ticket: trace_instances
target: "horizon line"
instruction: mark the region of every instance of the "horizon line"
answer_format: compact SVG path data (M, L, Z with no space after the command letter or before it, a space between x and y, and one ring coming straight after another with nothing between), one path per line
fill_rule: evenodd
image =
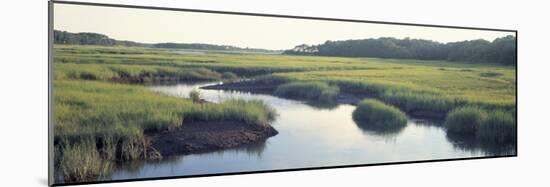
M290 49L271 49L252 47L247 46L245 47L233 45L221 44L214 43L194 42L180 42L174 41L152 42L154 43L147 42L143 42L132 40L120 40L112 37L106 34L95 32L89 32L85 31L81 32L74 32L63 30L55 29L54 27L54 31L71 33L72 34L89 33L94 34L98 34L106 36L111 39L118 41L124 41L133 42L137 43L150 45L161 44L171 43L176 44L201 44L221 46L226 46L239 48L244 49L255 49L271 51L279 51L292 50ZM407 40L405 39L414 40L418 40L429 41L438 43L443 44L447 44L451 43L471 41L482 40L492 42L497 39L506 37L510 36L517 37L511 34L502 37L496 38L492 41L487 40L482 38L476 39L458 41L448 42L442 42L434 40L414 38L408 37L401 38L393 37L373 37L358 39L335 40L325 40L324 42L316 44L295 44L294 47L301 45L305 45L312 46L321 45L329 41L336 42L342 41L359 40L366 40L373 39L375 40L383 38L391 38L399 40Z

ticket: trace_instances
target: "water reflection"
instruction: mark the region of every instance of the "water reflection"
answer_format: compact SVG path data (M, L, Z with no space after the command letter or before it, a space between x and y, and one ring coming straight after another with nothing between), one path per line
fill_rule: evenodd
M506 154L508 149L497 146L487 146L455 137L449 137L445 131L441 121L418 119L408 119L406 126L398 128L389 128L369 125L353 119L352 114L356 106L348 104L332 105L327 106L276 97L270 95L238 91L206 90L199 88L210 84L180 84L173 85L151 85L146 88L160 93L180 97L187 97L191 90L198 89L205 100L212 102L218 102L235 98L248 100L253 99L259 99L276 109L280 116L271 124L279 131L278 135L257 144L246 145L232 149L216 151L207 153L168 157L160 161L136 162L129 166L125 164L113 173L112 179L119 179L174 176L267 170L346 165L439 159L478 157Z
M233 148L227 149L224 151L216 151L212 153L219 155L217 156L223 156L223 154L227 154L229 152L233 152L230 154L245 154L249 156L250 157L254 157L257 159L261 159L264 151L265 151L267 143L268 142L264 140L264 141L259 142L245 145ZM201 153L204 154L210 154L208 153ZM202 154L198 154L199 156Z
M513 155L517 152L515 148L516 144L501 144L489 142L481 141L477 140L475 136L461 135L459 134L447 133L446 137L448 141L452 142L453 146L458 149L468 151L477 151L482 152L488 155Z
M165 157L159 160L136 160L122 163L118 163L115 167L116 167L117 173L124 173L124 175L128 178L136 178L140 177L141 174L142 176L142 169L149 166L154 166L157 168L165 166L168 166L185 162L185 159L182 157ZM118 178L119 177L112 176L108 176L103 178L103 180L110 180L114 178Z
M137 160L121 163L120 163L115 166L119 173L124 173L124 175L131 177L138 177L144 166L153 166L156 168L170 167L176 165L180 165L185 164L187 156L171 156L158 160ZM249 156L260 160L268 142L266 141L261 142L255 143L237 147L224 150L225 151L217 151L201 153L192 155L195 157L202 157L206 158L211 156L222 157L226 155L239 154L245 154ZM106 176L101 178L104 180L110 180L112 177Z
M305 102L305 103L313 108L321 110L331 110L336 109L339 105L338 103L334 102L323 102L311 101L307 101L309 102Z
M364 131L364 133L381 136L389 137L393 136L397 136L400 132L402 132L406 125L398 126L400 125L384 125L370 124L362 120L355 117L353 117L353 120L357 125L360 129Z
M413 122L413 124L426 127L443 128L443 123L445 123L441 120L433 119L410 119L411 122Z

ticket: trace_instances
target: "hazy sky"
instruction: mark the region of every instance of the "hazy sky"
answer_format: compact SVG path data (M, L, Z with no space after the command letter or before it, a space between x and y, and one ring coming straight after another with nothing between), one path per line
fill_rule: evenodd
M112 38L119 40L128 40L149 43L171 42L182 43L202 43L232 45L242 47L273 49L289 49L300 44L319 44L329 40L341 40L386 37L427 39L442 42L447 42L478 39L485 39L491 41L495 38L515 34L511 32L484 31L474 30L395 25L345 22L298 19L233 15L174 11L105 7L61 4L55 4L54 11L54 29L72 32L92 32L105 34Z

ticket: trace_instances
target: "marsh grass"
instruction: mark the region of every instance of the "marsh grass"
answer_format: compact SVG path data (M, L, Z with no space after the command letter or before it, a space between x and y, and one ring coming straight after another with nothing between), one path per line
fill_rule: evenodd
M483 72L479 74L481 75L479 76L486 77L495 77L504 75L502 73L494 72Z
M64 145L60 150L62 159L56 164L68 181L74 180L78 181L87 180L106 174L109 168L106 164L119 161L129 161L139 159L146 159L157 158L161 156L150 147L150 142L145 138L145 133L179 128L187 122L198 121L221 121L226 120L242 122L254 126L265 126L276 117L276 111L260 101L230 100L219 103L206 103L202 104L194 103L189 99L184 99L156 94L138 85L115 84L101 81L79 80L56 80L54 84L54 111L54 138L57 145Z
M434 61L368 58L353 58L251 54L230 54L211 52L203 54L177 54L169 50L129 47L80 46L76 45L54 45L56 70L64 67L56 67L61 65L76 66L76 70L66 71L69 75L59 74L55 71L57 77L67 76L90 80L102 80L120 76L120 72L124 72L135 77L143 76L143 82L163 81L172 79L191 80L207 80L230 79L234 78L231 72L239 77L245 77L274 74L270 78L274 85L295 82L324 82L334 86L338 86L342 92L358 93L376 97L407 112L431 112L444 114L457 107L475 104L485 107L489 106L498 109L508 110L515 107L515 71L513 67L490 64L474 64L454 63L443 61ZM263 82L270 82L264 76ZM204 70L208 69L211 73Z
M289 82L322 81L339 87L341 92L351 93L365 97L374 97L395 106L408 113L439 113L442 118L447 113L455 108L467 105L476 105L486 108L509 110L515 107L515 70L507 67L492 65L478 65L434 62L424 61L403 61L379 59L384 63L379 64L376 60L366 59L365 64L371 64L371 69L351 70L336 70L278 73L271 75L275 79L285 79Z
M472 135L480 140L494 142L514 142L516 129L514 116L515 104L515 70L510 67L487 64L462 64L436 61L298 56L251 54L222 54L216 53L194 54L177 54L169 50L127 47L54 45L54 137L56 144L56 164L67 180L86 181L108 174L112 162L160 157L151 147L144 134L151 132L175 129L193 121L230 120L258 126L268 125L277 115L274 110L261 101L228 100L222 103L194 103L190 100L155 94L136 84L120 84L175 81L224 80L262 75L254 80L256 84L278 86L275 95L321 101L332 101L340 91L375 97L384 102L369 100L361 102L352 117L362 129L382 133L396 133L406 125L406 115L398 109L410 113L424 111L448 114L445 124L451 129L448 134L458 134L453 132L469 132L475 129Z
M489 112L487 117L481 125L477 129L476 135L477 139L488 142L501 143L513 143L516 139L516 132L517 130L515 122L514 116L511 112L507 112L502 110L494 110L496 111Z
M386 104L380 101L373 99L363 99L357 106L357 107L353 113L353 118L358 124L358 125L364 129L383 133L392 132L396 132L405 127L407 123L407 119L406 114L402 112L398 109L392 106Z
M137 86L89 81L56 81L54 85L55 89L55 130L59 135L70 140L83 138L81 136L110 135L124 137L139 137L143 131L155 131L180 127L184 119L193 120L223 120L229 118L233 120L245 121L251 124L265 124L275 116L273 110L261 101L228 100L219 104L209 103L201 105L194 104L191 100L159 95L149 91L142 87Z
M424 92L416 92L403 90L395 91L387 90L380 96L384 101L404 110L406 112L424 111L445 114L449 111L458 106L463 104L464 101L450 97L434 93Z
M90 64L59 64L55 64L54 78L57 80L71 79L76 80L93 80L110 81L136 83L143 83L165 81L197 81L220 80L224 79L222 74L219 73L206 68L173 68L161 66L129 65L112 65ZM227 77L232 79L235 77Z
M476 106L466 106L464 107L460 107L450 112L445 121L445 125L448 133L457 135L474 137L478 140L488 143L514 143L516 139L516 126L514 116L512 112L498 109L488 109Z
M63 175L64 181L71 182L79 182L92 181L101 176L109 174L113 165L110 160L102 159L100 154L97 150L95 146L95 141L88 139L81 143L75 144L62 146L61 151L57 151L62 154L59 156L60 160L58 168Z
M186 119L190 120L209 121L227 120L243 122L250 125L255 125L266 126L270 122L276 118L277 114L275 110L263 102L258 100L253 100L249 101L236 99L225 101L219 104L208 104L202 105L192 110L190 110L185 113Z
M277 88L273 93L278 96L292 98L297 98L318 101L326 103L334 102L336 97L339 92L339 88L336 86L330 86L329 84L322 82L290 82L292 83L283 84L277 87Z
M481 108L472 106L467 106L469 107L464 107L458 108L449 113L446 118L445 123L446 128L448 133L454 133L458 134L475 136L476 130L483 122L487 117L487 112Z

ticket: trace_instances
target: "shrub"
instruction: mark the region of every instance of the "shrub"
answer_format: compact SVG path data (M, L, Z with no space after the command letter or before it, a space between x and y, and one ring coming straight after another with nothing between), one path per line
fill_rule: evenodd
M363 99L357 106L357 107L353 113L353 117L356 122L360 122L358 124L364 127L368 130L383 131L392 131L400 129L406 126L407 120L406 114L401 111L393 106L387 105L380 101L372 99Z

